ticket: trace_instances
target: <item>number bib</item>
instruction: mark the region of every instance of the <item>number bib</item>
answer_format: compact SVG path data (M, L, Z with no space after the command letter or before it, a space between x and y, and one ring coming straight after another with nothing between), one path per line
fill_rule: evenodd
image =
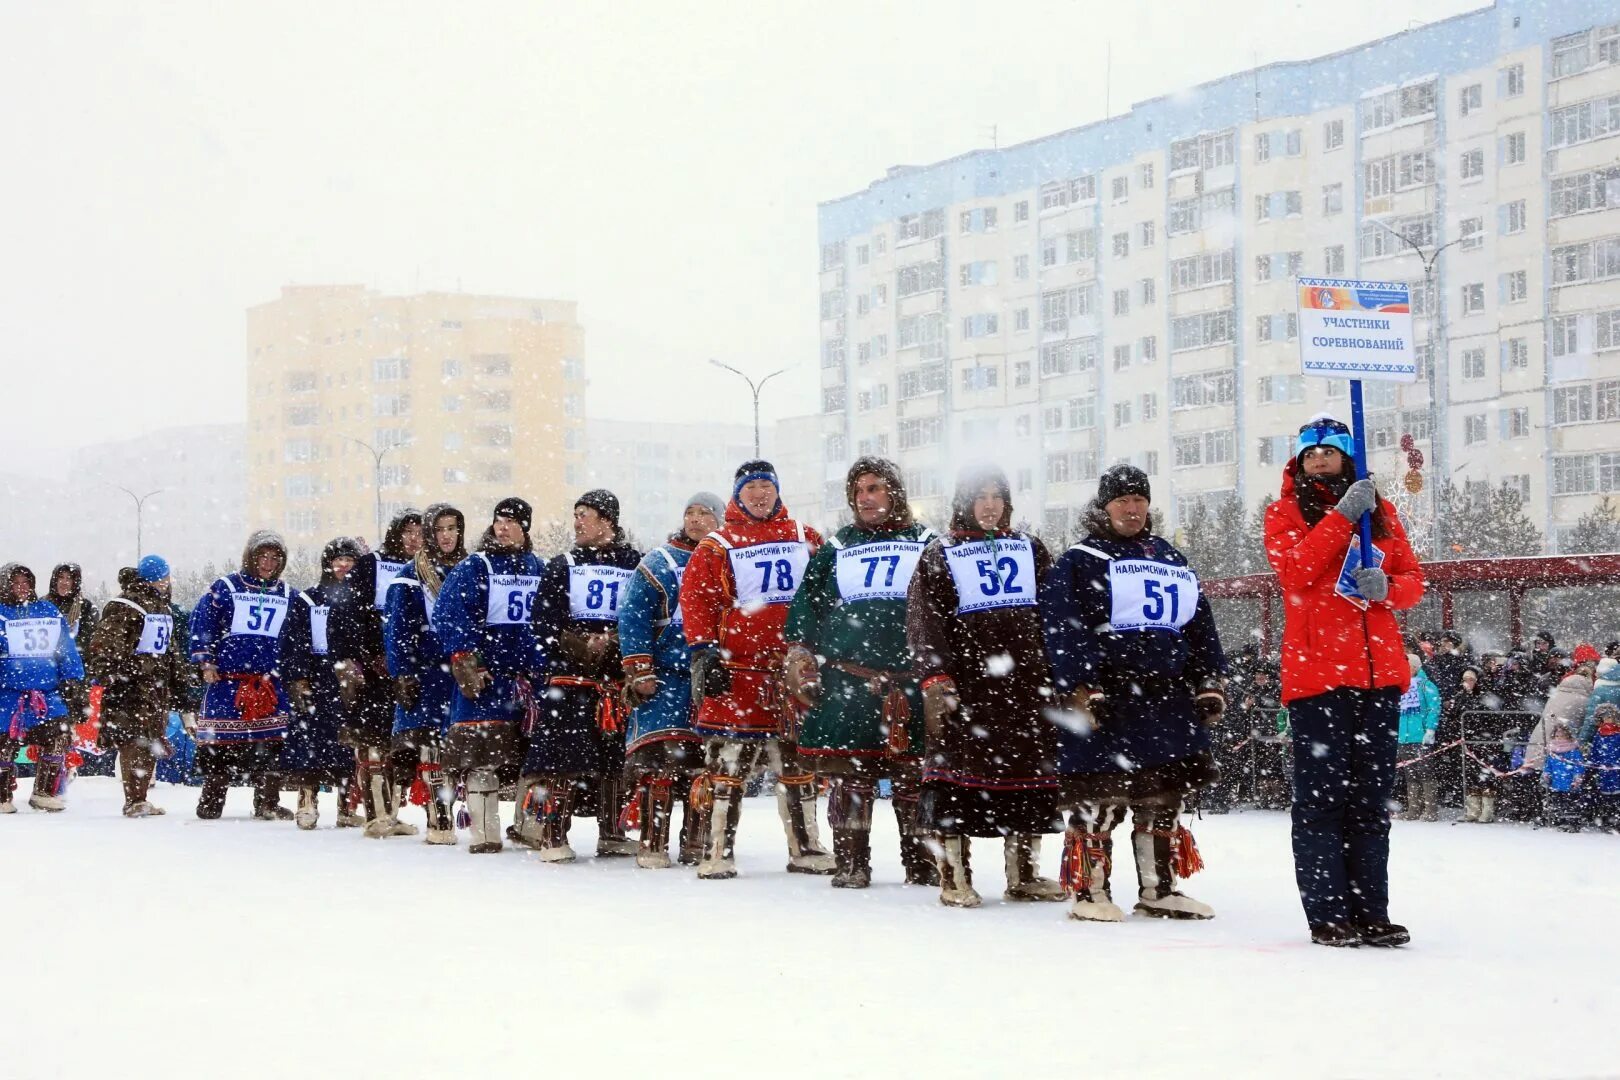
M575 565L570 567L569 590L570 615L573 619L617 622L618 608L622 595L635 571L612 566L594 565Z
M313 655L326 656L329 650L328 629L330 607L326 605L310 605L311 651Z
M385 609L388 589L399 575L409 564L405 562L395 562L385 561L379 556L377 560L376 584L374 599L374 607L379 610Z
M958 615L993 609L1032 606L1037 602L1033 547L1027 539L1010 539L995 542L979 541L947 547L943 549L958 595Z
M239 592L232 592L233 610L232 615L231 634L242 636L259 636L276 638L280 636L288 609L288 597L279 595Z
M489 577L489 588L486 620L488 625L522 625L530 622L540 580L539 576L519 575L503 575L491 573Z
M173 633L173 617L168 614L146 614L144 618L143 629L135 650L137 655L162 655L166 653Z
M757 609L764 604L790 604L797 591L810 556L808 544L795 540L757 544L728 550L736 591L736 608Z
M836 561L837 584L840 597L845 602L876 600L904 600L918 561L925 545L915 541L877 541L839 550Z
M63 626L62 620L57 617L4 620L8 654L12 658L49 658L54 656L60 643Z
M1135 631L1153 629L1180 631L1191 619L1195 613L1200 594L1197 575L1192 569L1144 559L1118 559L1109 562L1109 579L1112 602L1111 625L1115 631Z

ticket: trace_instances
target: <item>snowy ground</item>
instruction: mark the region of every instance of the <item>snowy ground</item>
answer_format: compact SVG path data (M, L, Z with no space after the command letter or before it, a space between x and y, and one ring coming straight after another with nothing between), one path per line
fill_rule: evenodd
M247 819L251 793L237 788L220 822L194 818L195 790L158 785L164 819L125 821L115 780L87 777L70 788L68 813L0 817L12 941L0 1076L479 1076L1117 1076L1576 1076L1620 1073L1620 1044L1607 1024L1620 957L1620 837L1496 827L1396 823L1392 914L1412 927L1417 943L1405 950L1330 950L1308 945L1292 882L1286 815L1254 812L1205 819L1196 829L1208 867L1188 888L1218 910L1212 923L1074 924L1063 906L1002 903L999 843L975 842L980 910L944 910L932 890L901 887L892 816L880 807L873 889L835 892L824 879L785 875L781 831L770 800L745 804L737 881L698 882L688 870L639 871L626 859L547 867L519 849L481 858L407 838L376 842L331 827L330 795L317 833ZM575 827L576 848L587 850L595 823ZM1047 841L1046 870L1056 874L1056 838Z

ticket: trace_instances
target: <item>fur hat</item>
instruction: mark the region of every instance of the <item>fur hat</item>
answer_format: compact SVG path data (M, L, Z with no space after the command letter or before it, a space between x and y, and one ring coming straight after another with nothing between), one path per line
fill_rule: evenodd
M1134 466L1127 464L1118 464L1108 469L1100 476L1096 502L1101 507L1116 499L1132 495L1137 495L1151 502L1151 490L1149 478L1145 472Z
M912 524L913 519L900 468L895 463L885 458L873 456L864 456L857 459L848 470L846 477L846 501L859 522L856 505L857 483L862 475L876 475L887 485L891 500L891 509L887 526L896 529L906 528Z
M990 464L980 464L966 467L959 473L952 503L951 529L983 531L974 516L973 506L980 493L987 487L995 489L1004 500L1004 512L996 528L1004 530L1010 527L1012 512L1012 502L1010 488L1005 472L997 466Z

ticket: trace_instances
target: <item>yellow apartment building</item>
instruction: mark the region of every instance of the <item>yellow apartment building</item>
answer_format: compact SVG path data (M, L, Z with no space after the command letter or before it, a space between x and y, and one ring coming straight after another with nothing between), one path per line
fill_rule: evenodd
M314 553L334 535L360 535L377 544L380 524L400 508L448 500L464 511L474 536L497 500L516 493L535 505L537 522L562 514L573 482L584 473L584 337L573 301L448 293L389 296L359 285L285 286L278 298L247 311L248 525L282 530L293 550Z

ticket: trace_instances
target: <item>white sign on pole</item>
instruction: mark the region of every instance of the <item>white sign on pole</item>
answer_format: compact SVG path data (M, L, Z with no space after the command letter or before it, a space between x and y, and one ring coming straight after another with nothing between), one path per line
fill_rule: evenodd
M1410 287L1406 283L1301 277L1297 279L1299 331L1303 375L1405 382L1415 382L1417 371L1412 322Z

